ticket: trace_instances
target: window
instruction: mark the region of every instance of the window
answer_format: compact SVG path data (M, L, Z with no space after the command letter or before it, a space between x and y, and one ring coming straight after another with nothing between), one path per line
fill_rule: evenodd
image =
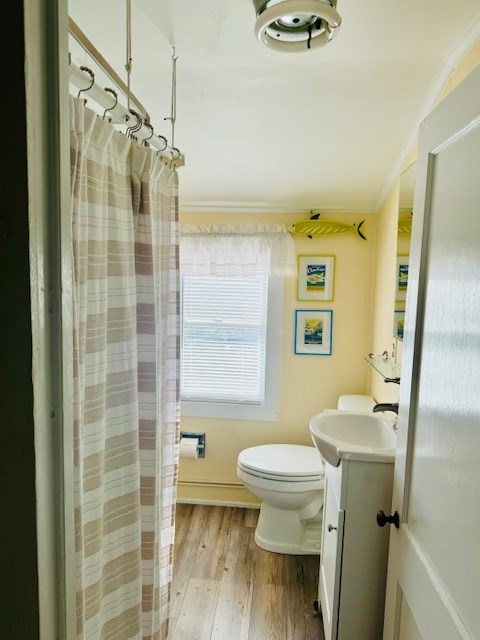
M282 308L282 279L277 277L254 276L183 276L182 281L182 339L181 362L181 394L183 415L189 415L258 420L276 420L278 412L279 337Z

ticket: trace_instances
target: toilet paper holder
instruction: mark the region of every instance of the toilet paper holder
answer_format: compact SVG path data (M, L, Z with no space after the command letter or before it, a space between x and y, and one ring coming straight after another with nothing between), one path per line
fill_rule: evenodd
M198 457L201 458L205 458L206 437L205 433L195 432L188 432L180 431L180 439L185 438L193 438L198 439L198 443L197 447Z

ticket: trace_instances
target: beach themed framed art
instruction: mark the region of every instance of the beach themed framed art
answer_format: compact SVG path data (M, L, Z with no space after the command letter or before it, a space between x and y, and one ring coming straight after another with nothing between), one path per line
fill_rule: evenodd
M396 301L401 301L406 299L406 294L408 282L409 264L409 255L399 255L398 254L396 264L395 298Z
M393 332L394 337L398 339L403 341L404 333L405 311L401 310L402 311L394 311L394 334Z
M330 255L322 256L298 255L298 278L297 299L300 301L333 301L334 295L335 255Z
M332 347L333 310L295 310L295 332L294 353L298 355L332 355Z

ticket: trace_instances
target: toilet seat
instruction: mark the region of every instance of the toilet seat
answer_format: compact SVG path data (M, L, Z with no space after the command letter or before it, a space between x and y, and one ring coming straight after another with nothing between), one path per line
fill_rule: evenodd
M323 490L324 486L324 475L313 476L303 479L294 479L292 482L292 477L284 476L286 477L277 476L274 478L265 477L257 473L245 470L239 465L237 467L237 476L250 488L254 487L265 490L287 494L301 493L305 492Z
M243 450L238 457L238 466L245 474L273 481L290 482L310 482L323 479L324 473L323 463L317 448L300 445L292 445L277 444L273 445L262 445Z

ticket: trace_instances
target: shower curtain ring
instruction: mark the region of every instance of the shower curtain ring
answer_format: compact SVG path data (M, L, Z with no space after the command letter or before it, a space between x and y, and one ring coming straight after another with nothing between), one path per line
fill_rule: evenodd
M133 115L134 115L136 119L136 123L126 129L125 134L127 137L131 137L131 134L139 130L142 126L143 122L139 114L135 110L131 109L128 111Z
M176 147L172 147L172 156L170 159L169 164L169 168L175 172L176 168L175 162L180 158L181 154L180 150Z
M176 161L181 157L181 153L179 149L176 147L172 147L172 156L170 162L170 168L174 170L175 172L176 168Z
M80 69L81 70L89 74L91 78L91 82L89 86L84 89L80 89L80 90L77 95L77 98L79 98L81 93L83 92L87 92L91 89L94 84L95 80L95 76L92 70L85 66L81 66ZM86 99L84 100L85 104L86 104Z
M137 120L138 124L134 128L130 130L129 134L130 138L133 138L134 136L131 134L135 133L141 129L144 123L142 118L141 116L137 114ZM135 141L137 139L135 136Z
M157 156L167 148L168 144L168 141L165 136L159 135L157 137L164 142L164 146L162 149L158 149L157 152Z
M115 103L110 107L106 109L105 110L102 119L105 119L107 112L111 111L117 106L118 102L118 96L117 92L113 89L106 87L105 86L104 91L107 92L111 93L115 98Z
M145 146L147 146L147 142L153 137L154 133L154 129L152 125L150 123L144 122L144 126L150 129L151 131L150 137L149 135L147 138L142 139L142 144Z

